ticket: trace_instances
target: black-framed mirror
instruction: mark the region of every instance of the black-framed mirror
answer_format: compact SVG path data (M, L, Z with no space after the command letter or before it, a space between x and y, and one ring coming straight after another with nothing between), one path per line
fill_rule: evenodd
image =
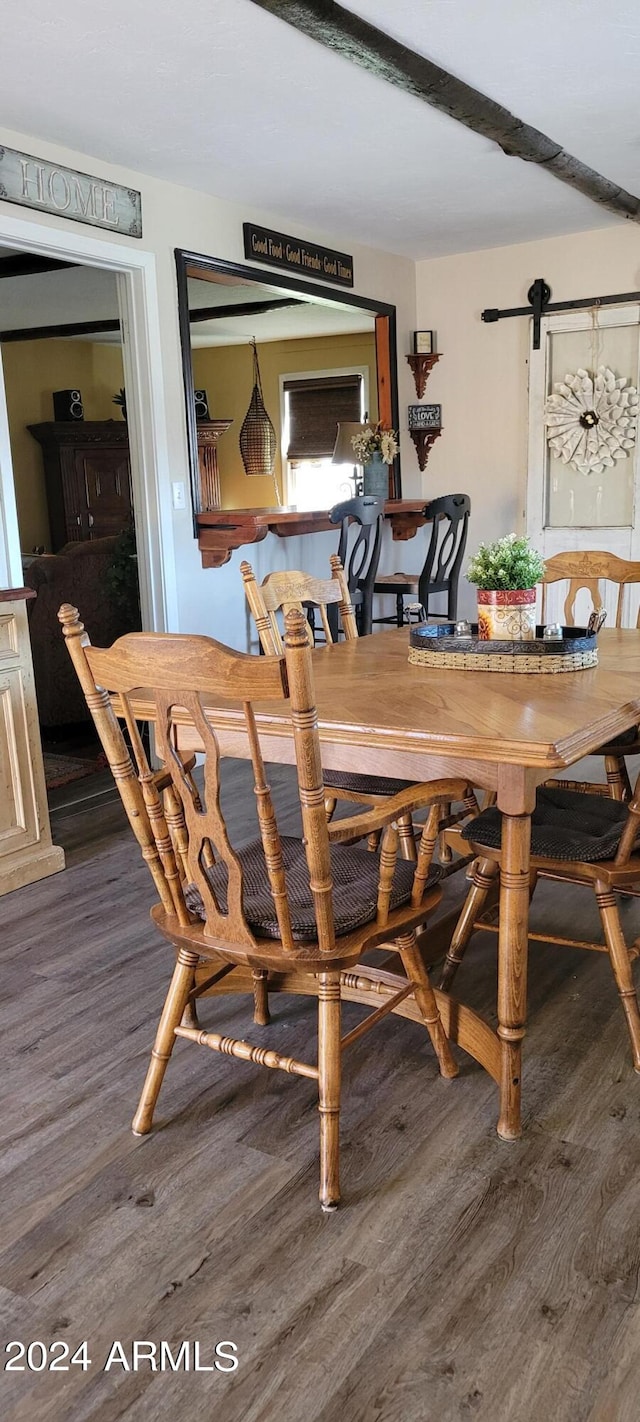
M324 509L357 491L357 467L335 464L333 453L337 421L379 421L398 430L396 314L394 305L339 292L331 287L179 249L175 250L194 529L197 533L198 514L223 509L286 507ZM255 384L255 349L264 405L276 441L272 473L267 476L247 458L247 434L240 438ZM401 468L397 458L389 471L389 498L401 498ZM255 440L260 443L261 431L256 420Z

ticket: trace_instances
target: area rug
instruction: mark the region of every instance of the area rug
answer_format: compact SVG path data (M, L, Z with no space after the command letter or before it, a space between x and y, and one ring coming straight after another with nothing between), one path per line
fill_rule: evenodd
M65 754L45 752L43 756L44 764L46 785L47 789L54 789L103 770L106 766L106 758L102 752L90 759L82 759Z

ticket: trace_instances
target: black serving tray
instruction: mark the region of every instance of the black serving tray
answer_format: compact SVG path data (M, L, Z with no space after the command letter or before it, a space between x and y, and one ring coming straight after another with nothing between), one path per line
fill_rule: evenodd
M471 636L463 637L455 636L455 622L426 623L413 627L410 632L410 646L417 648L428 648L432 652L489 657L493 655L518 657L545 656L574 656L578 653L594 650L597 646L597 636L585 628L573 627L562 627L562 639L547 640L543 638L543 625L537 625L535 639L518 641L497 639L483 640L478 637L478 623L471 623Z

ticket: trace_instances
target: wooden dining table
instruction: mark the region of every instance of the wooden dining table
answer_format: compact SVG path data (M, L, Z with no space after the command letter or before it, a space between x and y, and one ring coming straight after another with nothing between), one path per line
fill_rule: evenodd
M428 668L408 663L408 631L402 628L314 650L313 660L319 729L324 768L426 781L448 775L462 776L475 786L494 791L502 814L502 864L499 902L497 1032L494 1056L484 1037L478 1057L499 1083L498 1135L508 1141L521 1135L522 1044L526 1029L530 837L537 786L640 721L640 631L607 629L599 635L597 667L556 675L475 672ZM269 762L295 763L291 724L284 704L264 704L254 707L264 756ZM206 706L223 755L249 757L241 706ZM198 750L198 736L192 724L180 730L180 750ZM151 720L153 710L141 692L133 701L136 716ZM455 1038L456 1018L438 992L438 1002ZM465 1046L464 1031L456 1038Z

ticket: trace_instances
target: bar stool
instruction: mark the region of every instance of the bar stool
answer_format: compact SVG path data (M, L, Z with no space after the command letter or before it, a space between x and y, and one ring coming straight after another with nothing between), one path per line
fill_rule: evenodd
M378 595L396 595L396 615L373 618L373 624L396 624L401 628L405 619L404 597L409 595L423 608L425 619L443 614L429 613L429 599L437 593L447 593L446 619L456 621L459 575L466 544L471 503L466 494L451 494L431 500L425 507L425 520L431 527L425 562L421 574L398 572L375 580L373 592Z
M384 515L384 500L364 495L339 503L332 508L329 515L330 522L341 525L337 556L345 572L351 603L354 608L359 635L369 635L372 631L373 596L381 549L382 524ZM335 641L337 629L336 610L333 606L330 610L333 619L332 634Z

